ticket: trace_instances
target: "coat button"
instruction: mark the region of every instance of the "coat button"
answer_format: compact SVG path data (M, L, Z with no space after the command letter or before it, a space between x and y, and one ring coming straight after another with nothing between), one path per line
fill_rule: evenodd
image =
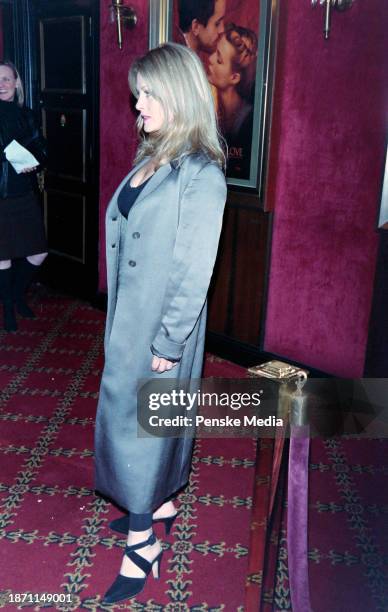
M136 262L132 260L129 260L129 266L134 267L136 266Z
M113 221L117 221L117 217L112 217L111 220Z
M114 243L110 246L113 248L117 247L116 246L116 244Z
M136 239L140 238L140 233L138 232L134 232L132 235L133 238Z

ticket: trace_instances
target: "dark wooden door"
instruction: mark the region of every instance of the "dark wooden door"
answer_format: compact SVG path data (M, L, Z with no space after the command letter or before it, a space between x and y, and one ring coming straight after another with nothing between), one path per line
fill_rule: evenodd
M82 296L89 297L97 293L98 270L98 81L99 0L78 0L56 1L39 0L37 4L36 21L39 53L38 60L38 85L43 132L48 142L49 156L43 195L44 212L49 248L49 256L45 265L45 280L53 287Z

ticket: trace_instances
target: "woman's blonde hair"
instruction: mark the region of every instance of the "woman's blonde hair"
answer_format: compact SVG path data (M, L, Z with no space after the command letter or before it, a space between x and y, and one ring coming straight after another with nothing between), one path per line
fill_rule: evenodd
M159 131L148 134L145 132L143 118L139 116L136 123L140 141L135 160L136 163L146 156L154 157L157 163L176 160L180 163L186 155L199 151L204 152L221 167L225 168L225 155L221 145L223 139L218 130L216 112L210 87L201 61L193 51L181 45L173 43L166 43L148 51L145 55L134 62L129 70L129 86L136 98L138 94L136 83L138 74L140 74L153 98L161 103L164 113L164 123Z
M16 101L19 106L23 106L24 102L24 93L22 81L20 77L19 73L15 65L11 61L5 60L0 62L0 66L5 66L11 69L13 75L16 80L16 89L15 93L16 97Z

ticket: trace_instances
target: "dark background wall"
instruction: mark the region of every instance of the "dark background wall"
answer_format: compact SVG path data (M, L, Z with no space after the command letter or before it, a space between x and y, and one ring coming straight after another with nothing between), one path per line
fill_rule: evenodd
M384 87L388 56L384 43L388 24L385 3L380 0L357 1L347 13L333 13L331 38L323 41L322 30L323 18L322 9L312 9L310 3L297 0L280 0L280 26L271 150L269 205L275 208L265 334L265 350L337 375L360 376L363 368L377 252L376 218L385 146L385 112L388 100ZM148 45L148 2L144 0L131 2L138 12L139 23L135 31L124 33L124 51L118 49L105 0L101 0L101 109L100 148L101 152L100 205L100 289L105 290L104 217L108 201L118 183L129 169L135 152L134 114L130 111L127 72L133 58L145 51Z

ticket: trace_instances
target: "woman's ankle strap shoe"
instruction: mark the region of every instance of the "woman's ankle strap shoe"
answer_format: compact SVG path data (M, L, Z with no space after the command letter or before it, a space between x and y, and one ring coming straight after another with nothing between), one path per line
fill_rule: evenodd
M116 532L124 534L128 534L129 528L129 515L124 515L124 516L114 520L109 523L109 528ZM178 511L176 514L168 517L156 519L153 520L153 523L160 522L164 523L166 535L169 535L173 524L178 515Z
M165 527L165 531L166 535L169 535L173 524L178 514L178 512L174 515L170 515L172 516L156 519L153 520L153 523L160 522L164 523Z
M136 550L140 548L142 548L148 545L152 545L156 543L156 538L153 532L151 534L147 540L131 545L127 545L125 548L125 554L129 557L129 553Z
M121 517L116 519L115 519L109 523L109 528L114 531L118 533L124 534L128 534L129 528L129 515L125 515Z
M106 593L102 601L103 604L111 604L125 599L129 599L140 593L144 588L148 575L152 570L154 578L159 579L160 568L163 550L150 562L135 551L148 545L152 545L157 542L153 532L147 540L130 546L126 546L125 551L125 555L146 574L144 577L127 577L119 574L111 586Z

